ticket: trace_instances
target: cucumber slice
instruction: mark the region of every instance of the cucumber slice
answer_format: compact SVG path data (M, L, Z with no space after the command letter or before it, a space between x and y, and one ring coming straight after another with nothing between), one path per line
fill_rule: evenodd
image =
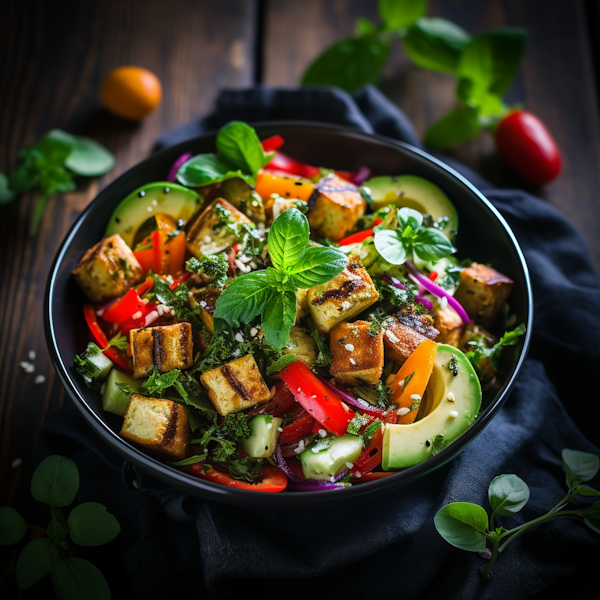
M117 369L113 368L110 372L107 379L104 392L102 398L102 406L105 411L116 414L120 416L124 416L130 397L119 388L117 384L127 385L131 387L134 392L139 392L143 381L133 379L133 378Z
M250 456L257 458L267 458L273 455L279 434L278 428L280 428L283 422L282 418L271 416L273 415L256 415L248 422L253 434L247 439L243 440L242 447L247 451Z
M354 463L362 453L363 442L361 437L347 433L340 437L334 436L328 436L311 443L300 455L303 473L307 479L328 480L350 467L345 463Z

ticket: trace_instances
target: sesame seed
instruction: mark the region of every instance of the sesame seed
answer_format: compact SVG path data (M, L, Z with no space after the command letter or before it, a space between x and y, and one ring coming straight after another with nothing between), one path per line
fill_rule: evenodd
M152 211L152 207L150 206L147 207L147 212L151 212Z
M304 451L305 447L305 443L303 439L302 439L294 450L295 453L298 454Z
M405 380L406 379L402 379L398 384L399 387L403 387Z
M164 314L164 310L161 304L157 306L157 311L160 317L161 316ZM141 313L140 314L141 316Z
M251 202L253 203L251 203L253 207L258 207L258 203L255 199L254 201Z
M11 468L14 468L12 469L19 467L23 462L24 461L20 458L16 458L11 464Z
M311 397L312 399L316 399L318 397L316 395L312 395Z
M451 417L456 418L458 417L458 412L453 410L449 413Z
M443 296L440 301L440 307L441 309L445 309L447 307L448 303L448 298L445 296Z
M450 391L447 395L447 400L451 402L455 402L455 397L453 393L451 392Z
M241 343L245 342L244 341L244 337L241 332L237 332L235 336L235 340Z
M356 365L356 362L352 357L349 359L351 364L354 365Z
M417 401L422 399L420 395L418 394L413 394L409 397L413 400Z
M237 357L241 355L241 350L238 348L237 347L233 353L232 352L233 356Z
M267 423L267 429L271 429L272 427L272 423Z
M357 478L361 478L362 476L362 474L358 471L353 475Z
M391 343L397 343L400 341L399 339L391 330L387 329L386 332L386 336Z
M152 206L157 206L158 203L156 199L154 200L152 200Z
M36 356L36 352L34 350L30 350L32 351L29 351L28 356L30 360L35 360Z
M301 389L299 386L297 389L297 392L300 392L301 390Z
M140 319L142 317L142 313L141 311L137 311L132 315L132 319Z
M252 327L250 330L250 335L251 337L255 337L258 333L258 329L256 327Z
M321 428L321 429L318 430L318 433L321 438L324 438L327 434L326 430L325 430Z
M410 409L406 407L401 407L397 412L398 415L401 416L408 414L410 411Z
M352 352L354 349L354 345L349 343L345 345L345 349L350 352Z
M278 427L277 430L277 431L281 433L282 431L283 433L283 429L282 427Z
M352 469L354 465L352 462L346 462L345 464L348 469Z
M208 244L209 243L213 240L212 239L210 235L206 235L204 238L204 242Z

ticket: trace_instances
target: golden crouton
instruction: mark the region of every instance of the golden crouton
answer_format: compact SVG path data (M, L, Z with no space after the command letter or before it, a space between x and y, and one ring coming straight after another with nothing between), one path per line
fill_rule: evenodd
M314 339L308 330L297 326L292 326L290 332L288 344L282 351L283 354L296 354L297 359L301 361L310 368L315 364L318 354L318 350Z
M227 251L234 246L238 238L231 230L231 226L237 224L245 224L253 227L252 221L231 204L222 198L217 198L200 210L196 216L191 219L186 228L186 246L190 253L198 258L207 255L212 255Z
M391 360L399 364L403 364L406 360L424 339L436 339L440 332L432 326L427 324L427 321L431 321L431 317L427 315L416 315L412 313L406 312L398 314L394 317L386 319L383 324L384 333L383 337L385 349L385 355Z
M141 282L143 278L143 272L142 268L132 251L118 233L109 237L104 238L85 253L75 268L72 273L81 288L91 302L101 304L123 295L134 285Z
M170 400L147 397L134 393L130 398L125 414L120 434L123 438L130 441L145 451L159 458L176 461L186 458L190 440L189 416L185 407Z
M308 200L309 210L307 214L311 230L311 234L314 239L327 238L334 241L338 241L347 236L354 228L357 222L364 214L366 207L366 202L362 197L357 186L341 178L332 172L316 184L316 188Z
M331 330L330 343L332 361L329 372L337 380L352 385L357 385L362 382L375 383L381 378L384 362L383 330L372 333L368 330L372 323L365 321L356 321L352 323L340 323Z
M218 297L221 293L221 290L209 287L204 287L202 288L194 288L190 289L191 295L189 296L191 305L199 310L200 318L208 330L214 334L213 315Z
M378 300L379 295L367 271L356 254L351 254L347 265L344 270L330 281L309 289L308 296L308 306L312 317L320 333L326 336L338 323L352 318L370 306Z
M187 322L175 323L177 324L149 327L131 330L130 335L130 349L133 360L134 378L138 379L147 376L155 367L163 374L174 369L185 369L191 367L193 363L193 342L191 325Z
M249 408L257 404L267 402L270 398L270 391L263 379L253 356L249 354L217 368L209 371L200 376L201 383L207 388L209 397L217 412L223 416Z
M254 222L265 222L266 218L262 199L251 186L239 178L232 178L222 182L219 191L219 195L229 202L243 213Z
M435 339L436 342L450 345L458 348L464 331L464 325L461 318L451 306L436 309L434 321L434 327L440 332Z
M515 284L512 280L490 267L477 263L472 263L471 267L463 269L460 276L460 282L454 296L470 317L477 323L489 326L495 321L502 305L506 300Z

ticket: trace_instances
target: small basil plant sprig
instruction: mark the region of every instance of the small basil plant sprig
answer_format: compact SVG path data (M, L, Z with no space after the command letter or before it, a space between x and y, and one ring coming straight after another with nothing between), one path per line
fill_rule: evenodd
M379 225L374 228L374 245L379 254L389 263L395 265L401 265L407 260L414 260L414 255L425 261L435 261L452 254L456 251L451 242L441 230L435 227L423 227L423 215L418 211L404 207L394 212L391 223ZM394 228L388 225L398 223Z
M581 522L600 534L600 501L589 504L578 510L564 510L569 503L578 504L576 496L593 497L600 497L600 491L582 483L591 480L598 472L600 464L599 457L592 454L564 448L562 454L562 464L566 477L567 495L546 514L511 529L495 526L495 516L506 517L519 512L529 500L530 492L526 483L514 474L501 475L492 480L488 490L488 497L492 511L489 518L485 509L476 504L465 502L455 502L442 507L434 517L434 523L438 532L447 542L460 549L473 552L484 552L488 541L492 544L491 557L485 569L480 571L484 579L491 578L491 569L497 558L514 540L530 529L542 523L559 518L572 520Z
M0 507L0 545L16 545L25 535L29 528L43 532L44 536L32 538L23 548L16 563L17 586L21 589L29 588L50 573L53 587L58 598L80 598L111 599L111 594L107 581L97 567L87 560L73 555L71 543L81 546L98 546L112 541L120 531L120 526L116 518L106 511L106 507L93 501L76 505L66 517L60 509L73 503L79 486L79 475L77 467L71 459L57 455L50 455L39 465L32 476L31 491L34 498L50 506L50 521L46 529L28 524L14 508Z
M36 187L39 191L39 195L30 225L29 233L32 237L37 233L45 207L50 197L56 194L67 193L76 190L74 176L96 177L105 174L115 166L115 157L108 149L91 138L73 135L55 128L38 141L24 148L19 155L19 164L9 178L4 173L0 173L0 205L11 203L19 194Z
M290 331L296 320L297 308L296 293L298 289L310 288L324 283L332 279L344 269L348 261L344 253L332 247L309 246L309 223L304 214L296 208L291 208L275 219L269 231L267 241L272 267L241 276L228 285L218 298L214 314L215 330L218 334L228 327L239 328L242 323L248 324L261 314L261 325L266 343L278 350L282 349L288 341Z

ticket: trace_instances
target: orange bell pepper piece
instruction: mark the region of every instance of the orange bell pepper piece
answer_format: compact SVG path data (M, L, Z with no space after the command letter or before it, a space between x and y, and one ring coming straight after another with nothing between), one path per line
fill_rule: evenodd
M282 198L299 199L307 202L315 189L314 185L308 182L290 177L285 177L264 172L258 174L257 182L255 188L264 202L273 194L279 194Z

